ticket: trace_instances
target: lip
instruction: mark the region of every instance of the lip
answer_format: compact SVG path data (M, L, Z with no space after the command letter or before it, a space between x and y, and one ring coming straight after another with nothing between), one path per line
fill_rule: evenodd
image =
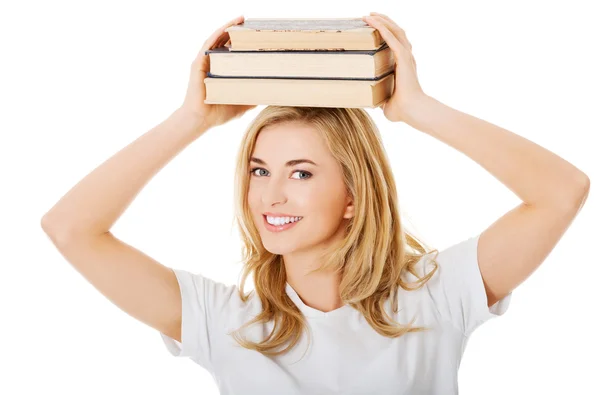
M279 217L300 217L300 216L288 214L282 213L275 213L269 212L265 212L262 214L266 216Z
M263 222L267 230L273 232L281 232L289 229L295 226L299 221L278 226L272 225L267 221L267 216L263 214Z

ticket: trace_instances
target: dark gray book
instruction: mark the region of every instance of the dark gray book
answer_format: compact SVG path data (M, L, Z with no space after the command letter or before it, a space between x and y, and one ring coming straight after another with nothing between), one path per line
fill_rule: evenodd
M232 51L227 46L211 49L204 52L209 56L210 69L209 76L216 78L267 78L322 79L373 80L381 79L393 71L395 67L395 61L392 51L385 42L376 50L337 50L333 51L317 50L294 50L278 51L274 50L254 51Z

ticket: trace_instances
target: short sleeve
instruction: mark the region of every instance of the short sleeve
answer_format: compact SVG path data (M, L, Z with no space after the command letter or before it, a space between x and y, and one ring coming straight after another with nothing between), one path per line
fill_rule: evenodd
M426 284L426 288L442 318L447 319L467 337L471 335L475 329L488 320L495 317L503 315L507 310L512 296L512 292L488 308L487 303L487 297L477 258L477 250L480 234L453 245L439 252L435 260L438 264L437 272L433 276ZM429 258L426 273L432 270L432 265ZM431 259L436 255L432 254Z
M211 372L213 371L212 358L214 340L219 334L214 332L219 328L218 322L221 314L227 314L227 308L232 296L236 290L235 285L226 285L199 274L195 274L184 270L172 269L176 276L179 284L182 303L182 313L181 342L159 332L167 349L173 356L182 357L188 357Z

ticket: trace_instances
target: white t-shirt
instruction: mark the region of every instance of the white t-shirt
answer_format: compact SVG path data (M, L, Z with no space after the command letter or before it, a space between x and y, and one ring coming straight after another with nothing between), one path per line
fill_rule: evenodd
M236 286L223 284L201 275L174 269L181 289L182 303L182 343L160 333L169 352L174 356L188 357L211 373L217 384L221 394L249 395L260 394L298 395L337 394L458 394L458 368L469 337L477 327L491 318L504 314L510 303L511 293L488 309L487 298L477 260L479 234L440 251L437 260L439 268L432 278L418 291L406 291L399 287L399 313L393 314L388 300L386 310L400 324L407 324L416 316L413 326L426 326L434 329L424 332L409 332L398 338L389 338L376 333L358 311L347 305L329 312L323 312L305 305L291 286L286 283L286 292L307 318L311 333L310 346L307 351L308 337L304 333L301 342L286 354L270 358L258 352L242 348L227 332L237 329L261 312L261 303L254 292L247 304L241 303ZM241 332L244 337L256 342L267 337L274 325L270 323L261 327L255 323ZM421 275L428 273L434 266L425 263L434 256L433 252L423 257L417 267ZM414 281L417 277L407 274L407 281Z

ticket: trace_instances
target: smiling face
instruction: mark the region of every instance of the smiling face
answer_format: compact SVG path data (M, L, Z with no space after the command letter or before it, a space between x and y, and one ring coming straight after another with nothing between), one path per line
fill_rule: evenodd
M343 237L347 219L351 218L353 214L352 198L347 194L341 166L331 154L322 136L314 127L298 122L287 122L263 128L258 135L250 163L248 201L249 207L265 248L273 254L303 256L310 260L310 251L315 251ZM276 232L265 223L265 212L278 213L303 218L288 229ZM306 159L315 163L301 162L287 162Z

